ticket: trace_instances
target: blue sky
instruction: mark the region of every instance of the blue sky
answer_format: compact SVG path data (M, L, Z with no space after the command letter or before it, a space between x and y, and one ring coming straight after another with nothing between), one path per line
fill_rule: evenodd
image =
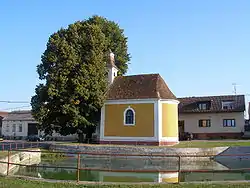
M232 83L238 83L237 92L241 94L250 94L250 83L248 78L250 66L250 40L249 36L250 30L250 0L211 0L207 1L193 0L180 0L176 1L164 0L147 1L137 0L129 0L118 2L114 0L91 0L87 1L79 0L70 1L66 0L41 1L27 0L20 1L16 0L3 0L0 4L0 63L1 67L0 75L1 85L0 100L14 100L29 101L34 92L35 87L39 82L35 66L40 63L40 58L45 49L49 35L61 28L76 21L85 19L95 14L102 16L119 23L128 38L129 51L132 57L128 74L160 73L176 96L180 97L185 96L210 95L232 94ZM0 110L23 106L28 104L12 104L0 103Z

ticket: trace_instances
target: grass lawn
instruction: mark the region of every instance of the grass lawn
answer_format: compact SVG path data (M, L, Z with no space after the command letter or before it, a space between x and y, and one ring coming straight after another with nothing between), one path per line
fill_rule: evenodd
M250 141L225 141L227 140L223 141L217 140L219 141L183 141L176 145L171 147L178 148L204 148L219 147L236 146L250 146Z
M0 188L94 188L98 187L109 188L117 188L115 187L124 188L245 188L250 187L250 183L239 183L231 184L227 183L219 184L183 184L179 185L175 184L154 184L156 185L150 184L109 184L111 185L105 184L79 184L79 185L71 183L58 183L60 182L55 183L41 182L37 181L27 180L15 178L8 178L0 177Z
M78 185L74 183L61 183L47 182L28 180L21 179L15 178L8 178L0 177L0 188L53 188L92 188L97 187L112 188L116 187L123 188L227 188L246 188L250 186L250 183L237 183L231 184L224 182L226 183L216 184L183 184L179 185L175 184L78 184Z
M250 140L242 141L235 140L235 141L220 140L214 141L216 140L206 141L200 141L194 140L196 141L182 141L178 144L173 146L159 146L161 147L180 148L205 148L218 147L237 146L250 146ZM92 146L102 146L99 144L83 144L75 143L71 142L73 143L57 143L60 145L75 145ZM120 148L121 147L134 147L136 146L128 145L119 145ZM102 145L104 146L108 146L112 147L119 146L117 145ZM145 146L148 147L160 147L158 146ZM144 146L138 146L141 147L146 147Z
M4 157L8 155L8 151L0 151L0 158Z

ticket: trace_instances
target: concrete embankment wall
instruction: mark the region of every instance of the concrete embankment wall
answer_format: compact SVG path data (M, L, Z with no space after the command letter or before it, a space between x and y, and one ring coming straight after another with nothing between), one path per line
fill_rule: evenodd
M243 147L230 147L229 148L213 158L217 162L218 162L224 166L231 169L246 168L250 169L250 147L248 146Z
M83 160L81 164L84 164L84 167L93 167L93 163L94 164L99 167L117 169L122 169L131 168L131 164L136 169L152 169L156 167L156 166L160 169L167 169L176 170L179 165L179 161L178 157L153 157L149 155L172 155L181 156L181 170L197 168L208 169L224 170L227 169L250 168L250 147L225 147L203 148L177 148L163 147L123 146L114 146L92 145L68 145L52 144L50 147L51 150L67 152L73 152L96 153L103 153L107 154L106 156L90 155L81 155L82 160ZM144 157L128 157L126 156L118 158L126 158L126 160L117 160L120 162L116 162L116 157L112 156L112 154L138 155L147 155ZM130 158L142 158L139 160L134 160ZM184 157L188 155L197 156L195 157ZM206 155L214 157L199 157L202 156L206 156ZM93 156L98 157L94 160ZM110 162L110 158L112 159L112 163ZM234 155L241 155L239 156L232 156ZM227 155L229 156L222 156Z
M194 169L214 169L223 170L228 169L220 164L210 159L210 157L198 157L200 156L213 156L217 155L226 150L229 147L207 148L180 148L158 147L153 147L133 146L135 147L127 146L114 146L92 145L67 145L53 144L50 146L50 150L68 152L74 152L93 153L91 155L81 154L81 166L87 168L105 168L115 170L131 170L131 168L138 170L156 170L154 169L163 170L178 170L179 166L181 170ZM137 156L130 157L128 156L112 156L112 154L139 155ZM178 157L164 157L164 155L169 155L176 156ZM197 156L197 157L183 157L188 155ZM99 153L108 155L93 155ZM152 157L155 155L163 155L159 157ZM178 156L183 156L179 160Z
M14 154L11 154L9 162L12 163L20 164L25 165L30 165L37 164L41 162L41 154L40 149L32 149L32 151L38 151L36 152L28 152L24 151L24 152L21 151ZM0 163L0 173L1 175L5 175L7 174L7 170L8 166L7 163ZM14 169L19 167L19 165L9 165L9 171L15 170ZM0 158L0 161L3 162L8 162L8 156L6 157Z
M190 155L199 157L200 156L204 156L208 155L211 156L215 156L227 150L229 148L227 147L203 148L181 148L159 147L153 147L133 146L135 147L129 146L114 146L92 145L67 145L53 144L50 146L50 150L60 151L67 152L76 152L97 153L105 153L110 155L115 154L136 155L182 155L180 156Z

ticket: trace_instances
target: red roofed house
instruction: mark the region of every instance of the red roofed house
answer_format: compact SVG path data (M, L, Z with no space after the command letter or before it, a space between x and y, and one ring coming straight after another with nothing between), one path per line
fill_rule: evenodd
M245 104L245 100L244 95L225 95L223 96L213 96L199 97L177 98L180 102L179 107L179 132L189 132L194 134L194 138L201 139L208 139L212 138L216 139L221 138L241 138L245 130L244 128L245 122L244 118Z
M178 101L173 93L172 93L163 79L159 74L147 74L127 76L117 76L118 69L115 65L114 53L110 53L110 61L107 66L109 71L108 76L109 83L110 85L106 96L106 100L101 112L100 135L100 144L122 144L155 145L171 145L179 143L178 134Z

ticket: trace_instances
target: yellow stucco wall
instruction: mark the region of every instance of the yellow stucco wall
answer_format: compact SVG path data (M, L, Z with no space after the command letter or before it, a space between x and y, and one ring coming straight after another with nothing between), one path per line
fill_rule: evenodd
M170 178L162 178L162 181L160 182L173 183L178 183L179 181L178 177L174 177Z
M178 137L178 104L174 104L162 103L162 137Z
M153 137L154 135L154 106L153 102L148 104L106 104L105 107L105 111L104 132L104 136L110 136L131 137ZM124 112L128 107L129 106L134 109L135 113L135 125L133 126L125 126L124 123Z

